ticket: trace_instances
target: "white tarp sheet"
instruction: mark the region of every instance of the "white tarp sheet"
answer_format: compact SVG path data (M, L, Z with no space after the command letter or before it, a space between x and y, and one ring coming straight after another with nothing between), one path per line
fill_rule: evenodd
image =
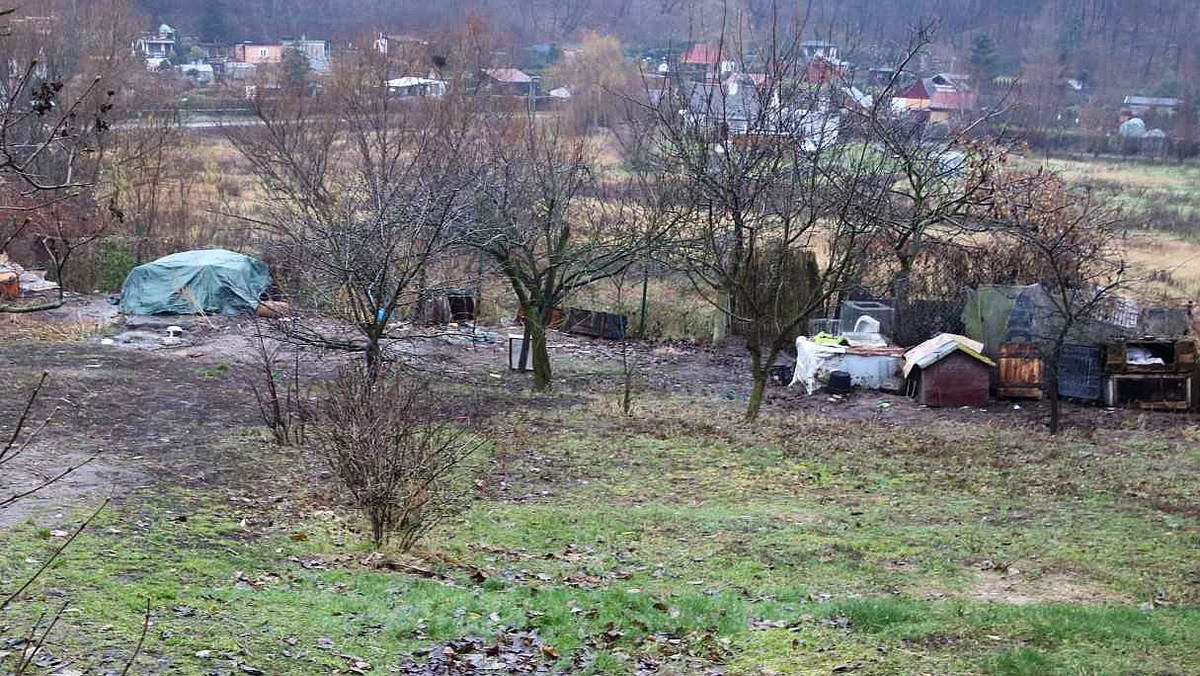
M819 387L817 380L818 373L824 376L837 368L828 368L829 361L840 358L846 351L845 347L822 345L814 342L801 335L796 341L797 358L792 382L790 386L803 385L807 394L814 394Z
M796 341L797 357L793 380L790 386L803 385L807 394L814 394L820 387L819 381L826 381L830 373L839 370L849 373L853 385L873 390L901 390L904 382L900 374L904 361L902 355L862 354L851 348L818 344L801 335Z

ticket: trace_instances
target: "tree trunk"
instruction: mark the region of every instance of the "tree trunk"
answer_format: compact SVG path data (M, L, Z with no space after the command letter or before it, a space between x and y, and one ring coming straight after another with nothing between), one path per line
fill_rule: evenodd
M530 326L531 320L526 319L523 324L524 330L523 329L521 348L517 365L517 370L522 373L526 372L530 363ZM526 310L525 317L530 318L531 314Z
M894 325L891 330L898 335L891 336L894 340L909 339L905 330L907 326L906 308L910 289L910 279L913 272L914 260L910 255L900 255L899 260L899 268L892 282L892 302L894 313ZM854 327L841 327L844 332L852 331Z
M547 326L549 322L549 310L544 313L540 312L532 317L527 317L527 322L529 341L529 350L532 360L535 389L540 392L550 392L552 383L552 375L547 346Z
M648 302L648 284L649 270L648 265L643 267L643 275L641 297L640 314L638 334L640 338L645 339L647 328Z
M747 346L751 356L753 384L745 416L743 422L752 423L757 419L764 401L766 385L769 379L770 372L781 351L772 345L767 348L765 358L763 345L758 342L760 338L760 325L752 324Z
M761 409L765 396L765 390L771 367L770 365L756 365L753 370L753 384L744 421L750 423L756 421Z
M365 332L366 338L366 344L364 352L365 360L366 374L369 381L374 382L378 377L383 360L383 356L380 338L380 334L376 333L374 329Z
M1058 434L1060 430L1061 410L1061 404L1058 389L1059 375L1057 353L1046 365L1045 385L1050 407L1049 432L1052 436ZM1056 353L1062 348L1055 348Z
M1060 331L1055 335L1048 354L1043 359L1046 393L1049 398L1050 410L1049 431L1051 435L1057 435L1060 429L1061 413L1061 404L1058 389L1060 374L1061 354L1074 323L1073 321L1067 321Z
M712 342L714 346L718 346L724 343L727 338L731 312L730 301L730 294L725 291L719 291L717 298L717 311L714 318L713 329Z
M427 267L422 265L419 272L417 280L417 301L413 310L412 317L413 323L419 326L423 325L427 319L426 313L427 275Z

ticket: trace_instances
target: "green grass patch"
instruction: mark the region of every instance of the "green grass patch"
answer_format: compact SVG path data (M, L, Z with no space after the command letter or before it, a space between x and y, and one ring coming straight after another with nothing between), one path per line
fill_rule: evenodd
M693 674L720 667L726 674L1170 674L1200 671L1200 618L1196 572L1200 567L1200 528L1185 506L1197 489L1195 448L1134 432L1103 441L1047 439L1036 434L969 424L930 424L920 429L780 416L752 429L715 424L720 415L691 401L662 397L632 421L607 413L602 401L544 414L520 413L522 424L477 461L491 474L463 516L436 529L422 547L408 566L378 567L362 540L360 523L337 510L284 508L260 495L247 502L214 492L159 488L134 495L104 513L1 623L12 633L48 608L69 604L55 645L64 655L126 654L138 636L147 599L154 611L142 666L168 660L174 673L234 672L239 663L279 674L333 673L347 668L347 655L370 662L378 674L400 667L412 653L466 635L491 637L510 627L535 630L558 653L560 668L579 660L592 674L635 674L641 661L667 674ZM27 524L0 534L0 589L9 589L38 566L63 540L49 528Z

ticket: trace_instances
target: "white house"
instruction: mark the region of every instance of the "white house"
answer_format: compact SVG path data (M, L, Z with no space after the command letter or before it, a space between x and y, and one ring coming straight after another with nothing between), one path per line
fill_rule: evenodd
M324 40L314 40L303 36L299 39L282 40L284 50L294 49L305 54L313 71L320 73L328 73L332 67L330 44Z
M423 97L440 98L446 94L448 86L446 80L409 76L389 80L387 84L389 91L396 96L405 97L419 96Z
M176 31L167 24L162 24L156 33L145 34L137 39L134 46L135 51L146 59L161 59L169 57L173 53L176 42Z
M790 135L801 138L803 150L813 152L836 143L839 137L841 117L838 112L816 104L812 109L789 108L781 104L778 91L750 74L739 74L729 78L723 83L696 84L691 91L687 108L682 112L687 122L700 128L735 135L764 136Z

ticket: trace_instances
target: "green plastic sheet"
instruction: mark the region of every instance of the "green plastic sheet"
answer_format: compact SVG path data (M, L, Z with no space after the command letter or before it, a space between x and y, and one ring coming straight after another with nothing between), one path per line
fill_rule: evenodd
M123 313L133 315L184 314L207 314L236 315L256 312L261 294L271 285L271 276L267 265L256 258L224 249L209 249L177 253L134 268L127 277L122 290L121 309Z

